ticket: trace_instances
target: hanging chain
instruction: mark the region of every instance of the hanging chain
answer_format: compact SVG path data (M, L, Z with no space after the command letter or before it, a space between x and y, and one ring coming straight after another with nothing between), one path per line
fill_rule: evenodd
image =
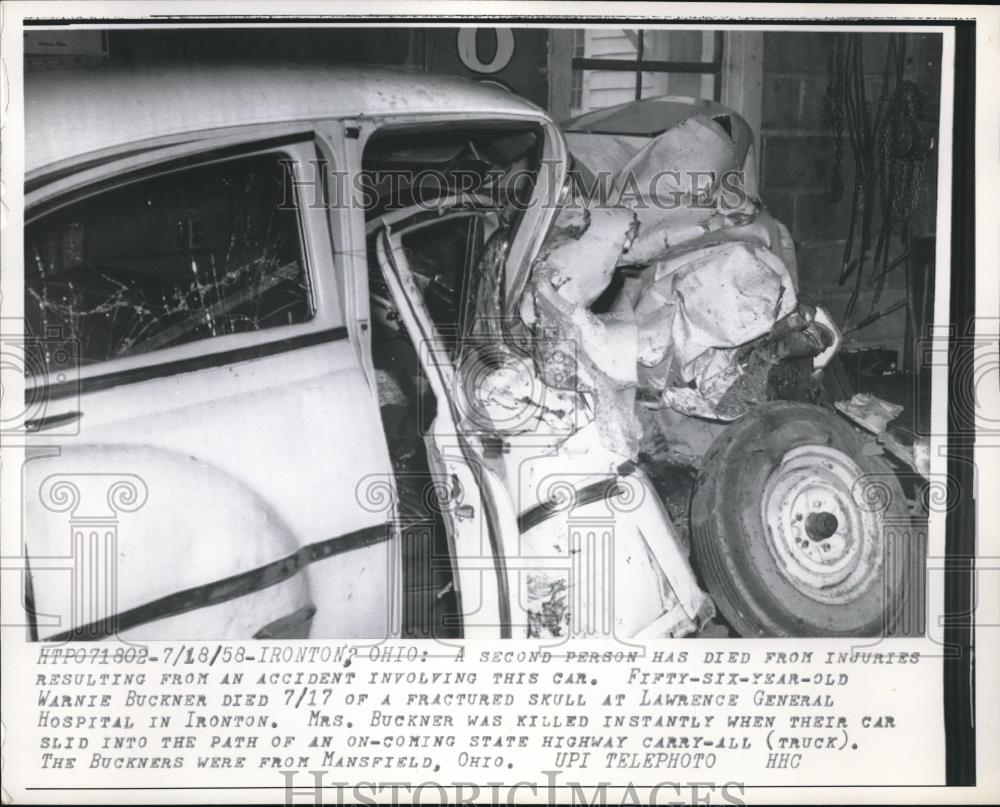
M834 158L831 179L831 201L837 202L843 197L844 187L841 174L843 154L843 135L844 123L843 112L845 75L844 54L845 50L844 43L845 35L837 34L833 51L831 69L831 82L828 88L828 94L831 111L831 129L834 141Z
M881 135L880 149L883 166L882 187L884 207L893 223L904 223L909 220L918 204L928 149L927 138L921 133L918 121L922 104L921 91L913 82L906 81L901 84L899 94Z

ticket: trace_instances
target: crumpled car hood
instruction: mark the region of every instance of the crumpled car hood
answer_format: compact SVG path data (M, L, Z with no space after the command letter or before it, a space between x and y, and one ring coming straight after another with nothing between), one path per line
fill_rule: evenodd
M787 355L817 355L830 344L811 307L799 305L794 244L788 229L769 214L759 198L751 130L739 115L713 102L667 98L637 102L583 116L568 124L566 136L574 156L576 173L530 272L515 315L521 330L519 384L499 374L486 397L499 413L525 401L513 388L535 389L531 397L541 413L535 426L558 422L592 423L604 448L630 460L638 455L643 435L636 404L725 423L741 416L765 397L768 369ZM772 343L791 334L790 345ZM531 385L520 375L531 371Z
M727 420L746 411L725 401L726 394L742 374L740 348L766 335L797 309L795 248L788 230L768 214L758 198L750 129L738 115L712 102L682 103L669 99L636 103L580 118L570 124L567 139L585 179L606 183L597 189L578 186L569 194L534 265L520 305L520 317L535 336L532 345L536 368L546 387L579 392L589 407L605 446L634 458L642 432L635 413L637 395L689 415ZM625 280L602 308L597 305L624 269ZM621 133L627 127L655 135L643 138ZM723 179L731 174L739 180L727 185Z

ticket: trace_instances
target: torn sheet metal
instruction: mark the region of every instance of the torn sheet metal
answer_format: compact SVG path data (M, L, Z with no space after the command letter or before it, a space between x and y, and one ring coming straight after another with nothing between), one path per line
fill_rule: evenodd
M751 135L739 117L713 108L711 116L694 104L664 131L651 138L596 136L592 130L569 139L575 148L605 142L607 150L583 148L595 171L617 169L617 191L634 184L634 192L621 194L621 206L585 204L575 190L533 268L531 285L522 303L522 317L536 335L535 350L541 376L556 387L567 383L595 393L596 420L604 424L608 443L634 458L638 431L629 413L638 389L655 393L663 404L687 415L728 421L744 414L747 404L719 406L726 394L745 374L739 348L765 335L797 308L795 252L789 231L758 204ZM590 307L607 290L617 267L631 267L637 275L626 279L616 299L599 314ZM750 169L753 194L728 194L720 180L725 174ZM572 344L577 353L567 369L565 350L554 348L551 333Z
M563 124L567 144L575 157L592 173L614 176L618 198L639 194L648 199L653 195L665 200L677 192L700 191L706 180L692 175L698 171L715 174L710 184L716 189L726 171L739 170L746 196L755 199L759 196L752 130L742 117L723 105L703 99L664 97L633 102L587 113Z
M588 306L607 288L621 255L631 243L636 228L634 215L626 208L597 206L591 207L568 207L560 213L533 269L533 273L542 277L559 292L561 298L571 304Z
M798 305L792 280L785 265L777 255L754 241L726 241L706 247L686 250L656 263L646 276L635 307L638 332L638 357L642 382L647 388L660 392L663 403L687 415L717 419L732 419L744 413L740 407L723 412L718 403L744 372L737 348L769 333L779 321L790 315Z
M588 182L600 178L615 178L627 163L648 141L644 137L608 135L604 136L582 135L566 132L567 143L575 158L578 171L585 176ZM603 195L596 200L603 203L610 201L606 193L612 190L610 183L603 179L605 185L599 184L593 189Z
M623 263L642 265L650 264L666 256L672 249L706 237L710 234L735 225L736 221L733 217L717 212L713 205L712 209L683 208L666 215L663 211L658 211L658 219L642 220L636 237L622 258Z
M720 400L744 372L736 349L765 335L798 307L794 282L784 261L767 246L771 233L763 223L752 240L731 240L725 237L703 246L670 248L638 277L626 280L620 294L605 313L594 314L589 307L609 285L615 264L635 248L633 220L624 209L601 210L599 216L579 214L572 225L561 227L533 270L528 316L536 331L535 351L541 377L553 387L595 392L596 418L605 428L605 437L626 456L635 457L639 432L633 414L637 386L660 393L663 403L689 415L731 420L746 411L740 407L719 409Z
M706 116L694 116L653 138L624 165L616 181L616 188L621 190L622 196L630 196L633 187L645 200L657 202L665 206L676 204L681 197L693 199L713 196L724 174L740 169L744 154L740 154L737 144L721 124Z
M792 312L798 304L794 288L785 266L775 254L751 242L730 242L683 253L655 265L652 281L662 296L676 299L672 329L673 350L684 381L694 381L699 369L696 363L707 352L742 345L770 331L776 322Z
M614 173L618 204L597 203L574 186L534 267L521 307L522 320L532 330L534 356L542 379L550 386L587 393L606 447L634 459L642 435L633 410L638 396L686 415L718 421L734 420L766 396L769 368L792 348L763 345L760 357L746 350L793 318L798 308L795 250L789 230L765 210L758 199L752 135L744 120L719 105L672 99L583 116L568 127L568 142L593 175ZM818 351L829 346L810 331L803 339L791 334L785 340ZM617 271L628 273L611 301L604 299ZM793 322L798 329L812 327L812 316ZM722 181L736 173L737 183Z
M533 268L531 284L523 310L535 328L534 355L543 382L556 389L592 393L593 414L605 445L628 458L635 455L641 430L635 417L636 351L637 340L634 314L628 304L615 306L603 316L592 313L588 308L607 287L621 254L634 235L634 215L624 208L586 208L562 214L540 257Z

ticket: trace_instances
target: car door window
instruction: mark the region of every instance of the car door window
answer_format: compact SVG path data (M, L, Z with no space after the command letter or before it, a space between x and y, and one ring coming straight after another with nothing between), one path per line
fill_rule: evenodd
M148 177L93 194L34 218L25 229L25 312L31 331L50 335L54 328L74 341L82 366L204 339L302 322L312 317L297 211L283 205L289 178L288 160L280 153L273 152L192 167Z

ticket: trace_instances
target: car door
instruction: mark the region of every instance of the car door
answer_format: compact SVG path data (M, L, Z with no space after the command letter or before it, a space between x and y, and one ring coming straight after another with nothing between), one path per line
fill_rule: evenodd
M408 230L411 234L421 226L407 228L406 214L370 224L376 234L376 255L390 293L398 308L399 318L419 349L421 369L439 405L426 437L430 469L441 489L449 492L440 509L449 535L453 581L460 601L463 635L467 638L508 638L527 621L518 598L510 595L508 554L515 550L518 531L516 514L506 489L493 470L480 461L477 448L471 445L461 426L463 415L456 405L456 373L453 361L456 333L447 328L440 313L435 317L427 302L433 299L428 280L412 270L403 238ZM449 217L445 211L434 216L432 227L446 226L451 219L469 220L469 234L479 231L478 215L461 211ZM457 297L454 312L457 319L463 300Z
M30 562L33 631L37 638L240 638L259 637L384 638L394 631L393 577L396 563L390 512L358 491L359 479L393 481L375 393L361 365L357 327L326 210L309 197L318 152L311 131L287 128L220 135L121 155L69 172L33 176L26 196L25 273L26 327L37 346L28 384L35 458L25 464L25 549Z
M499 618L503 636L676 636L689 634L708 618L712 606L697 585L676 531L648 478L633 462L602 445L596 425L573 395L540 387L525 359L506 345L500 306L498 262L491 248L511 237L500 210L471 208L456 197L446 197L429 211L418 206L383 216L369 223L369 231L378 234L376 251L401 320L420 350L421 367L435 393L438 414L426 436L433 470L449 495L443 512L452 538L452 568L464 620L472 635L491 636L492 620Z

